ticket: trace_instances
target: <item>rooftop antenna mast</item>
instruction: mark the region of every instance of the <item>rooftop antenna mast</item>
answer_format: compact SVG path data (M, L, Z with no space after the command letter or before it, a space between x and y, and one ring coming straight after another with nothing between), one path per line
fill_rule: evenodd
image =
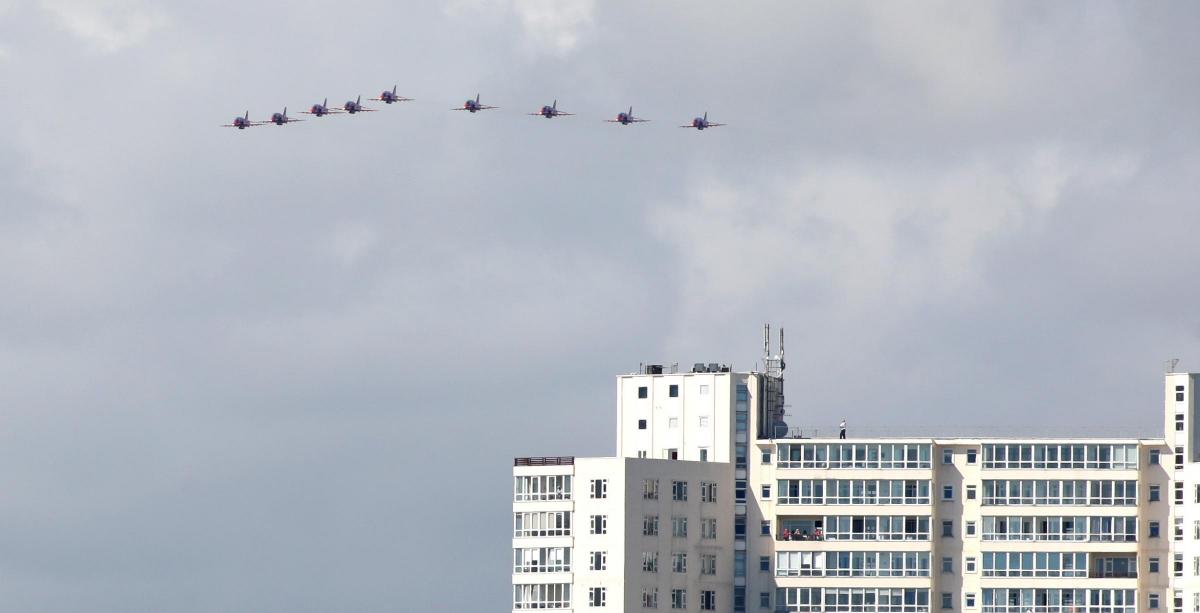
M784 423L785 403L783 389L783 378L782 373L785 367L784 358L784 332L781 326L779 330L779 352L776 356L771 354L770 341L770 324L764 324L764 367L763 387L764 397L759 416L759 437L772 438L786 434L787 427Z

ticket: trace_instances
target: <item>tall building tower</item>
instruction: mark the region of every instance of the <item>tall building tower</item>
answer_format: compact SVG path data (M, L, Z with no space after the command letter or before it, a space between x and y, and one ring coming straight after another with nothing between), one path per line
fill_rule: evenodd
M1194 395L1197 374L1169 372L1165 375L1164 438L1015 438L859 437L801 431L784 423L782 330L778 354L772 355L767 335L763 371L738 372L722 364L697 363L687 373L651 364L617 379L616 457L584 459L518 458L514 464L514 611L529 608L647 610L904 613L939 611L973 613L1138 613L1200 611L1200 487Z

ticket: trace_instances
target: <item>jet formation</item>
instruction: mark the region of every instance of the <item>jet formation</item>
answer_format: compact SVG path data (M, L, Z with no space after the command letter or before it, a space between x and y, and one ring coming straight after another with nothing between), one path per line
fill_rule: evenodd
M314 104L306 111L300 112L317 118L337 114L348 114L353 115L365 112L373 112L380 109L364 107L362 103L362 96L358 95L354 100L348 100L341 106L329 107L327 98L321 102ZM268 124L283 125L305 120L289 118L285 106L282 112L273 113L267 121L250 121L248 110L244 115L233 118L232 123L221 126L242 129ZM479 93L472 99L468 98L462 105L449 109L456 111L466 111L472 114L482 111L497 109L498 107L482 103ZM544 105L534 112L527 115L549 119L576 115L557 108L557 99L549 105ZM651 120L634 116L632 105L626 111L618 112L614 119L606 119L605 122L626 126L637 123L649 122ZM397 94L398 85L394 85L391 90L383 90L378 96L368 99L389 105L414 100ZM690 123L678 126L682 128L692 128L699 131L727 124L708 121L707 111L701 116L695 117Z

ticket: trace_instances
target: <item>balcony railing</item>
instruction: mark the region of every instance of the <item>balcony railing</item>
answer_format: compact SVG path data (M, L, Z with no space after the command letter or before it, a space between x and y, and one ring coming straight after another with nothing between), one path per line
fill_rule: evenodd
M574 465L574 456L560 456L558 457L515 457L513 467L526 466L530 466L534 467L547 466Z

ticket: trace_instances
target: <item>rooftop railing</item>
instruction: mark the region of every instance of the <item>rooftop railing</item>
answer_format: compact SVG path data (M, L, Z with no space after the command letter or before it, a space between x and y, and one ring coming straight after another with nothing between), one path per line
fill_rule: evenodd
M571 456L561 456L557 457L515 457L513 467L528 466L538 467L541 466L550 466L573 465L575 457Z

